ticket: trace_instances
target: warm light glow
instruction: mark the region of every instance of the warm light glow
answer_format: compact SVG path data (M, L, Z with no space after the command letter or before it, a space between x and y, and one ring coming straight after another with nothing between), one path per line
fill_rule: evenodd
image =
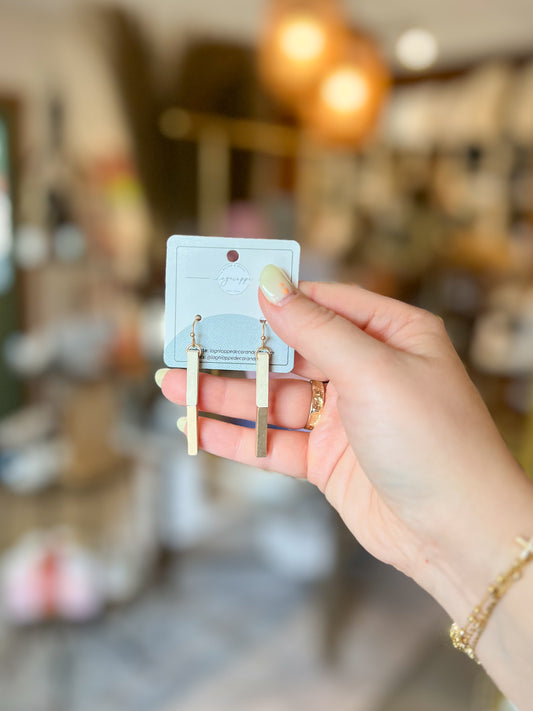
M369 87L367 81L362 73L355 67L340 67L328 75L321 85L320 95L322 100L328 107L337 112L345 114L355 113L365 106L369 99Z
M399 61L406 67L413 70L422 70L431 66L436 60L438 53L438 45L435 36L427 30L419 28L412 28L402 34L398 40L396 46L396 54Z
M260 76L268 90L289 109L293 111L315 141L338 146L359 146L370 137L377 124L390 84L389 73L375 40L358 30L352 29L342 8L344 0L269 0L269 14L261 32L258 59Z
M279 44L284 55L292 61L301 62L308 62L316 60L323 52L325 48L326 40L324 30L319 21L313 17L301 14L290 17L281 25L279 32Z
M259 53L259 69L262 80L271 92L288 107L299 110L300 105L308 99L311 93L315 91L328 69L340 61L346 40L347 33L339 5L340 0L269 0L269 13L261 31Z

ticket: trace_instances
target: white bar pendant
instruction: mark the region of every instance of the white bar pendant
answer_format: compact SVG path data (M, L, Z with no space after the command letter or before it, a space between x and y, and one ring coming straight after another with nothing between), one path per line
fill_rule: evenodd
M187 348L187 387L186 394L187 416L187 434L188 454L194 456L198 454L198 395L199 373L200 348Z
M256 457L267 457L267 435L269 388L270 351L268 349L262 350L258 349L256 353L256 424L255 428L256 434Z

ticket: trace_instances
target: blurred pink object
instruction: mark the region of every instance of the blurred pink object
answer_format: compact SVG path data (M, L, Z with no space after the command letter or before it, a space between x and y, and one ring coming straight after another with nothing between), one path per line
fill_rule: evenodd
M84 621L95 618L102 609L104 602L100 582L99 570L91 554L72 540L68 530L45 532L33 532L27 535L5 554L1 566L0 602L5 616L14 623L27 624L48 619L62 619L72 621Z
M267 219L262 210L252 203L242 202L235 202L230 205L226 214L223 218L221 224L221 234L228 237L239 238L247 238L264 239L272 237L272 231Z

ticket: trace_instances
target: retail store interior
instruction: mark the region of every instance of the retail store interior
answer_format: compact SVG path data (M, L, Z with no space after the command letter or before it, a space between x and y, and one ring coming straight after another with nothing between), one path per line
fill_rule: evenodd
M440 314L451 338L511 450L529 475L533 470L533 7L524 0L450 2L334 0L114 0L0 0L0 711L465 711L511 711L482 668L451 648L447 613L409 578L364 551L312 484L200 453L192 458L175 423L185 409L165 400L153 377L163 367L166 241L172 234L297 240L301 247L300 279L352 282ZM302 67L312 59L321 66L310 79ZM343 73L334 71L342 44Z

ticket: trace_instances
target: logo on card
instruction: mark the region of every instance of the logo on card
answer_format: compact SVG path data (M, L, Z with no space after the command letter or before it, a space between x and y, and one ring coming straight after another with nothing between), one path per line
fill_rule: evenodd
M248 271L245 267L238 263L229 263L223 267L218 276L217 281L220 287L225 293L233 295L241 294L247 287L250 281L250 276Z

